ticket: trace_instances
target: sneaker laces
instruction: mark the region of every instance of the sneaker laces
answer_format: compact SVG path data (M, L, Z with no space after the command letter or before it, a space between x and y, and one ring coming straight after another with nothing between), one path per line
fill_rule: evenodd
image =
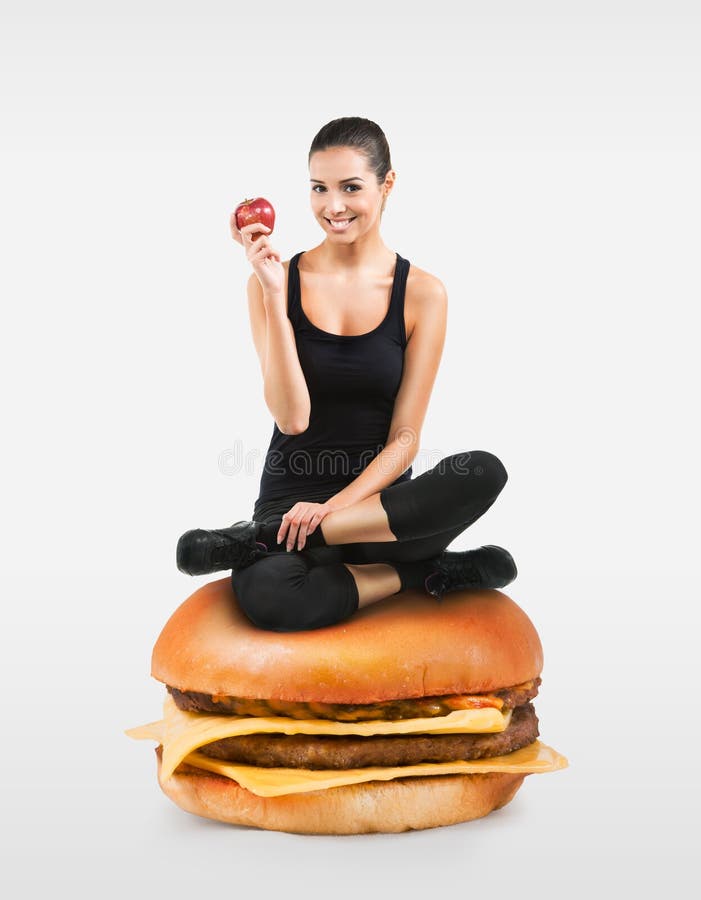
M212 533L219 535L220 539L219 543L211 549L211 559L214 565L227 565L231 563L232 551L235 547L235 543L230 536L223 534L221 530L213 529Z
M232 565L237 568L245 566L256 560L262 552L267 552L267 546L256 541L253 547L245 545L243 538L235 538L225 529L211 529L211 533L218 535L221 539L220 543L211 550L211 558L216 565Z

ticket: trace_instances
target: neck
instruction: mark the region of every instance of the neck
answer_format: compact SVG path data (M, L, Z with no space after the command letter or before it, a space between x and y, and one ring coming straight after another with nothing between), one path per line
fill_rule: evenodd
M384 269L390 260L394 261L395 255L384 243L379 233L379 229L352 242L345 244L340 241L326 239L314 249L314 254L321 269L337 272L348 271L376 271Z

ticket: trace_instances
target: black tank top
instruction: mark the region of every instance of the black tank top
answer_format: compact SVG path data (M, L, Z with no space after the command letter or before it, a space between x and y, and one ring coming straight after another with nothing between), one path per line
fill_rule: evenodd
M397 253L389 308L383 321L373 330L360 335L338 335L324 331L312 324L302 309L298 261L304 250L291 257L288 271L287 314L293 326L298 356L310 396L311 410L308 428L300 434L288 435L281 432L275 422L264 465L254 512L255 519L283 500L290 501L287 508L300 500L323 502L353 481L385 446L397 393L402 379L406 338L404 315L405 291L410 262ZM395 484L411 479L413 469L410 465L396 480Z

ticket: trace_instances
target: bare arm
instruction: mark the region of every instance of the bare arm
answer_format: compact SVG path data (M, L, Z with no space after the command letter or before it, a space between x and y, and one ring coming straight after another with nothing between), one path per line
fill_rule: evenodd
M286 434L300 433L308 427L311 405L307 386L298 358L293 329L286 312L285 271L278 252L272 246L269 238L270 228L259 223L252 223L239 229L236 223L236 216L233 212L230 217L230 229L233 238L243 246L254 271L249 279L247 287L250 320L253 339L260 361L264 382L264 395L265 401L280 431Z
M264 382L264 396L266 404L280 430L287 434L297 434L307 429L310 412L310 399L307 385L298 357L292 324L286 314L286 300L284 292L265 293L254 272L250 277L247 286L251 331L259 358Z

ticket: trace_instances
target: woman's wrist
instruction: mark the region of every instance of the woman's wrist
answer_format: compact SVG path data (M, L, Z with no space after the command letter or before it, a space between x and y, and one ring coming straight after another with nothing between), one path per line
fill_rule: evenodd
M324 505L328 506L331 512L337 511L351 505L350 503L345 503L341 500L337 499L337 496L333 496L325 501Z
M285 299L283 291L269 291L263 290L263 302L266 307L277 307L283 304Z

